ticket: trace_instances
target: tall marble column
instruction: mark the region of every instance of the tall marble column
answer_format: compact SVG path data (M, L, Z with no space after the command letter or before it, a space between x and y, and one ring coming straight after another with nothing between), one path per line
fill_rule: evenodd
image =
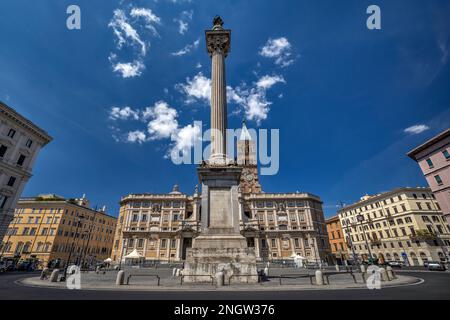
M242 210L242 204L239 200L239 186L242 168L231 163L226 157L226 139L227 117L225 69L225 60L230 44L230 30L223 30L221 17L215 17L213 23L213 29L206 31L206 40L208 52L212 60L211 124L211 154L210 159L196 169L202 186L201 205L201 233L193 239L192 248L187 249L185 266L183 273L185 282L207 282L212 280L208 275L214 278L221 272L227 284L232 278L235 282L254 283L258 281L254 248L249 248L246 239L240 232L239 214Z
M226 150L227 109L226 89L225 60L229 51L230 47L231 31L223 29L223 21L219 16L214 19L212 30L206 30L206 41L207 49L212 61L211 86L211 153L209 161L210 165L222 165L227 163Z

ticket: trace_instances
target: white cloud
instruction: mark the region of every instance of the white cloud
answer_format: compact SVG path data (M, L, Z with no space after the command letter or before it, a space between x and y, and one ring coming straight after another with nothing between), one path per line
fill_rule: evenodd
M117 45L118 49L121 49L123 45L127 43L126 39L129 39L131 42L128 44L132 46L136 45L140 46L141 55L146 56L146 45L136 30L129 22L124 11L120 9L115 9L112 20L109 22L108 26L112 28L114 33L117 38Z
M171 139L167 154L163 157L167 158L173 155L185 155L193 147L195 143L201 140L201 127L197 124L192 125L190 124L180 128L178 126L177 116L178 116L176 109L172 108L164 101L157 101L154 105L143 110L136 110L129 107L120 108L116 107L111 108L109 119L114 120L120 119L123 120L141 120L147 123L147 132L140 129L135 130L122 134L120 129L113 124L108 127L113 131L112 138L117 142L123 142L136 143L140 144L154 140Z
M127 141L133 143L137 143L141 144L146 141L146 136L144 132L142 131L137 130L135 131L128 132L127 139Z
M419 125L414 125L409 127L405 129L404 128L404 132L410 134L419 134L429 129L429 127L423 124L417 124Z
M148 122L147 129L151 140L166 138L170 138L175 131L177 130L178 126L177 117L177 113L176 109L170 107L166 102L162 101L157 101L153 107L147 107L143 112L143 120L152 119Z
M178 32L182 35L184 35L188 30L189 23L185 20L192 20L193 12L192 10L188 11L183 11L178 19L173 19L174 22L178 23Z
M284 37L279 37L281 38L273 39L269 38L265 45L261 49L259 53L261 56L269 58L274 58L276 64L282 67L286 67L292 64L294 60L290 58L292 54L292 47L288 40Z
M277 75L272 76L266 75L262 77L257 81L256 86L259 88L265 89L269 89L274 85L281 82L281 83L285 83L284 77Z
M202 68L202 67L201 63L197 63L195 67L198 69Z
M186 45L184 48L176 52L170 53L174 56L182 56L188 53L192 50L198 48L200 41L200 39L198 39L191 44Z
M136 28L140 29L145 28L150 30L154 35L159 36L155 26L161 23L161 19L153 13L151 9L145 8L132 8L128 18L124 10L118 9L114 10L112 18L107 27L111 27L116 38L117 46L117 50L121 50L124 45L133 48L137 47L138 51L137 56L132 62L117 62L118 58L116 53L111 53L108 58L112 66L114 72L118 73L124 78L128 78L140 76L145 68L144 59L147 53L147 48L150 47L150 42L146 41L138 32ZM144 24L137 22L141 19L144 19Z
M145 27L146 28L152 31L152 32L155 36L159 36L159 35L154 25L156 24L160 24L161 20L161 18L157 16L153 13L151 9L145 8L132 8L131 12L130 13L131 16L137 18L142 17L145 21L146 22Z
M172 152L180 153L184 154L190 150L194 145L197 141L201 140L201 128L196 125L188 125L176 131L171 137L174 142L171 149Z
M139 112L134 110L127 106L122 108L118 107L112 107L109 114L109 119L114 120L126 120L130 119L137 120L139 119Z
M128 78L133 77L140 76L145 68L145 66L141 60L134 60L136 61L125 63L121 62L113 64L112 67L113 67L113 71L119 73L124 78Z
M287 83L281 75L266 75L261 77L251 86L244 84L234 88L227 86L227 102L239 105L245 113L246 119L256 121L259 126L261 121L266 119L272 102L268 101L266 94L267 90L271 88L278 83ZM190 104L199 100L205 102L209 102L211 95L211 80L199 72L193 79L187 78L185 84L176 84L175 88L185 95L185 103Z
M185 103L193 103L196 99L205 101L209 101L211 96L211 80L203 75L200 71L193 79L187 78L185 84L179 84L175 85L175 88L186 95Z

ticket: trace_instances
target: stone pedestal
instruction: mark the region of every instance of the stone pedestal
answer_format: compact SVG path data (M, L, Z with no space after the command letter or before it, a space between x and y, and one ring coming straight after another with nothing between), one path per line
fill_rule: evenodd
M235 166L217 167L208 165L198 169L199 178L202 183L202 230L201 235L194 239L192 248L187 250L187 255L184 272L184 282L209 282L219 271L224 273L224 283L228 284L231 278L231 283L257 283L258 279L256 265L256 256L253 248L248 248L246 238L240 234L239 219L240 204L238 190L241 168Z

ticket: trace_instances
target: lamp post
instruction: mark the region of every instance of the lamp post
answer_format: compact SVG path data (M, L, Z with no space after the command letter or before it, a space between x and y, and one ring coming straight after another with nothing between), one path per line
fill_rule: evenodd
M354 247L352 242L351 235L351 230L349 221L348 220L343 222L345 222L345 223L347 234L347 241L350 246L352 251L353 261L353 262L358 263L357 255L356 255Z
M364 217L362 214L358 214L357 217L357 221L360 222L362 230L363 230L363 234L366 246L367 247L370 259L371 260L373 259L369 244L368 243L366 233L363 225Z
M72 241L71 249L70 249L68 258L64 269L64 273L60 281L64 281L66 280L68 267L70 263L71 256L74 248L75 240L73 243ZM81 222L84 218L83 214L82 216L81 214L76 221L77 223L74 236L76 237L78 230L80 226Z

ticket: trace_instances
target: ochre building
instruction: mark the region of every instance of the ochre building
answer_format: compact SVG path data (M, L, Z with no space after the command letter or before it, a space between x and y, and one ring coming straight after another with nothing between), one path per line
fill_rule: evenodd
M51 262L63 267L70 257L70 262L86 266L92 266L110 257L117 218L108 215L102 210L96 210L89 208L89 201L85 197L78 199L67 199L54 195L41 195L36 197L24 198L19 199L13 220L8 227L0 252L2 256L24 260L29 259L36 260L44 266Z

